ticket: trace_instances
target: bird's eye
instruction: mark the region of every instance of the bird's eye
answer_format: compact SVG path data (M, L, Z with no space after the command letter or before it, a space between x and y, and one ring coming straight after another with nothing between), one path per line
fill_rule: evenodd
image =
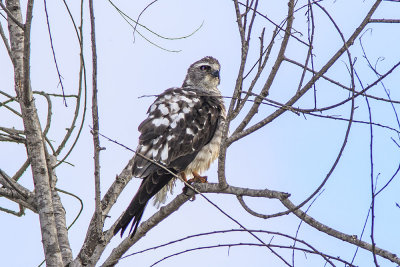
M208 65L204 65L200 66L200 69L203 71L207 71L211 70L211 67Z

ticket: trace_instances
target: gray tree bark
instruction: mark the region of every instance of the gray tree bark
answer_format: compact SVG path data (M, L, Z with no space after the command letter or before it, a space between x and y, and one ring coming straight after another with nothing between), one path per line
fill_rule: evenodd
M32 92L29 75L30 69L30 28L32 16L33 2L28 0L26 21L23 28L22 28L15 23L11 16L8 16L9 34L10 38L12 59L14 68L14 75L15 89L20 105L26 139L26 144L27 154L30 162L35 190L35 197L41 228L42 240L47 266L63 266L63 261L57 236L56 220L55 220L50 182L50 176L46 158L46 151L40 123ZM15 0L6 0L6 7L11 13L13 17L22 23L21 7L19 1Z

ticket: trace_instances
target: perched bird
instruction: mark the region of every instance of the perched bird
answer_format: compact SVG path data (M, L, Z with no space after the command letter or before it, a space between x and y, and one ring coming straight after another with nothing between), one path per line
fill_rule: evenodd
M217 87L220 82L220 64L214 57L205 57L190 66L181 88L171 88L160 94L148 110L148 117L139 126L140 135L133 166L133 176L144 179L137 192L114 230L114 235L121 231L121 237L132 220L133 222L130 231L132 238L137 229L147 203L155 195L155 204L164 203L168 192L172 190L176 178L166 170L141 156L142 155L164 166L169 170L185 179L193 177L189 182L206 182L207 177L199 175L208 169L211 163L218 157L223 128L226 118L225 108L221 94Z

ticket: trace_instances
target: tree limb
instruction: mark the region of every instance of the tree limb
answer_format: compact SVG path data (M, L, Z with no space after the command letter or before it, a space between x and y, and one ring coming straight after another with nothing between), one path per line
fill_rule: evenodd
M361 31L365 28L369 21L369 20L374 13L378 7L382 0L377 0L371 8L363 20L357 28L338 51L334 54L320 70L320 71L311 78L308 83L305 84L290 100L285 103L286 106L291 106L305 94L322 75L324 75L333 64L347 51L350 46L352 46L356 38L360 35ZM272 121L286 111L286 109L279 109L272 114L255 124L246 129L240 125L235 132L228 138L227 142L228 146L239 139L244 137L266 125L268 123ZM240 131L238 129L244 129Z
M299 209L292 211L296 216L314 228L329 235L344 241L350 243L367 250L373 252L373 246L368 243L358 239L356 235L351 235L345 234L327 226L316 220ZM400 258L395 254L375 246L375 253L380 256L389 260L397 264L400 264ZM282 199L281 201L283 205L289 209L294 209L296 206L288 199Z
M92 57L92 111L93 127L92 131L94 148L94 168L95 190L95 218L96 216L95 224L97 231L98 237L99 242L102 237L103 220L103 216L101 206L100 178L100 152L101 150L99 138L99 118L98 114L97 87L97 55L96 48L95 25L95 21L93 5L93 0L89 0L90 21L91 25L91 35Z
M9 19L10 19L23 30L25 29L25 25L22 23L22 17L15 16L15 14L11 11L0 1L0 7L6 12ZM7 6L9 6L8 2L7 1Z
M168 204L165 206L160 208L160 210L139 226L135 235L133 238L127 237L116 247L101 266L110 267L108 266L113 266L118 263L124 253L150 230L154 227L160 222L178 209L194 195L194 191L190 190L187 194L183 193L180 194ZM111 235L116 224L108 230Z
M26 21L24 31L16 25L12 19L8 19L11 49L13 55L15 90L20 104L26 139L26 146L31 165L32 172L35 189L35 195L41 228L42 240L47 265L52 266L62 266L63 263L57 238L57 232L54 215L50 184L50 178L45 155L44 140L34 100L32 96L30 81L30 29L32 17L33 4L33 0L29 0L27 4ZM7 7L16 19L20 22L22 17L19 1L15 0L8 0L6 3Z

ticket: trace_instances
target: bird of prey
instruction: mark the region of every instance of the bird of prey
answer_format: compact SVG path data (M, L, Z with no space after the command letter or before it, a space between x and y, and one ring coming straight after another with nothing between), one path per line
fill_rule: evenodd
M208 169L213 161L218 157L223 128L226 118L226 111L220 91L217 87L220 82L220 64L215 58L207 56L192 64L189 68L185 79L181 87L168 89L157 97L148 110L148 117L137 127L140 133L139 142L133 164L133 176L143 179L139 188L114 230L114 235L121 231L121 237L132 220L133 222L130 231L132 238L137 229L147 203L155 195L155 204L165 203L167 193L174 187L175 178L170 172L148 160L150 159L164 166L169 170L185 179L190 178L189 182L206 182L206 177L199 175Z

